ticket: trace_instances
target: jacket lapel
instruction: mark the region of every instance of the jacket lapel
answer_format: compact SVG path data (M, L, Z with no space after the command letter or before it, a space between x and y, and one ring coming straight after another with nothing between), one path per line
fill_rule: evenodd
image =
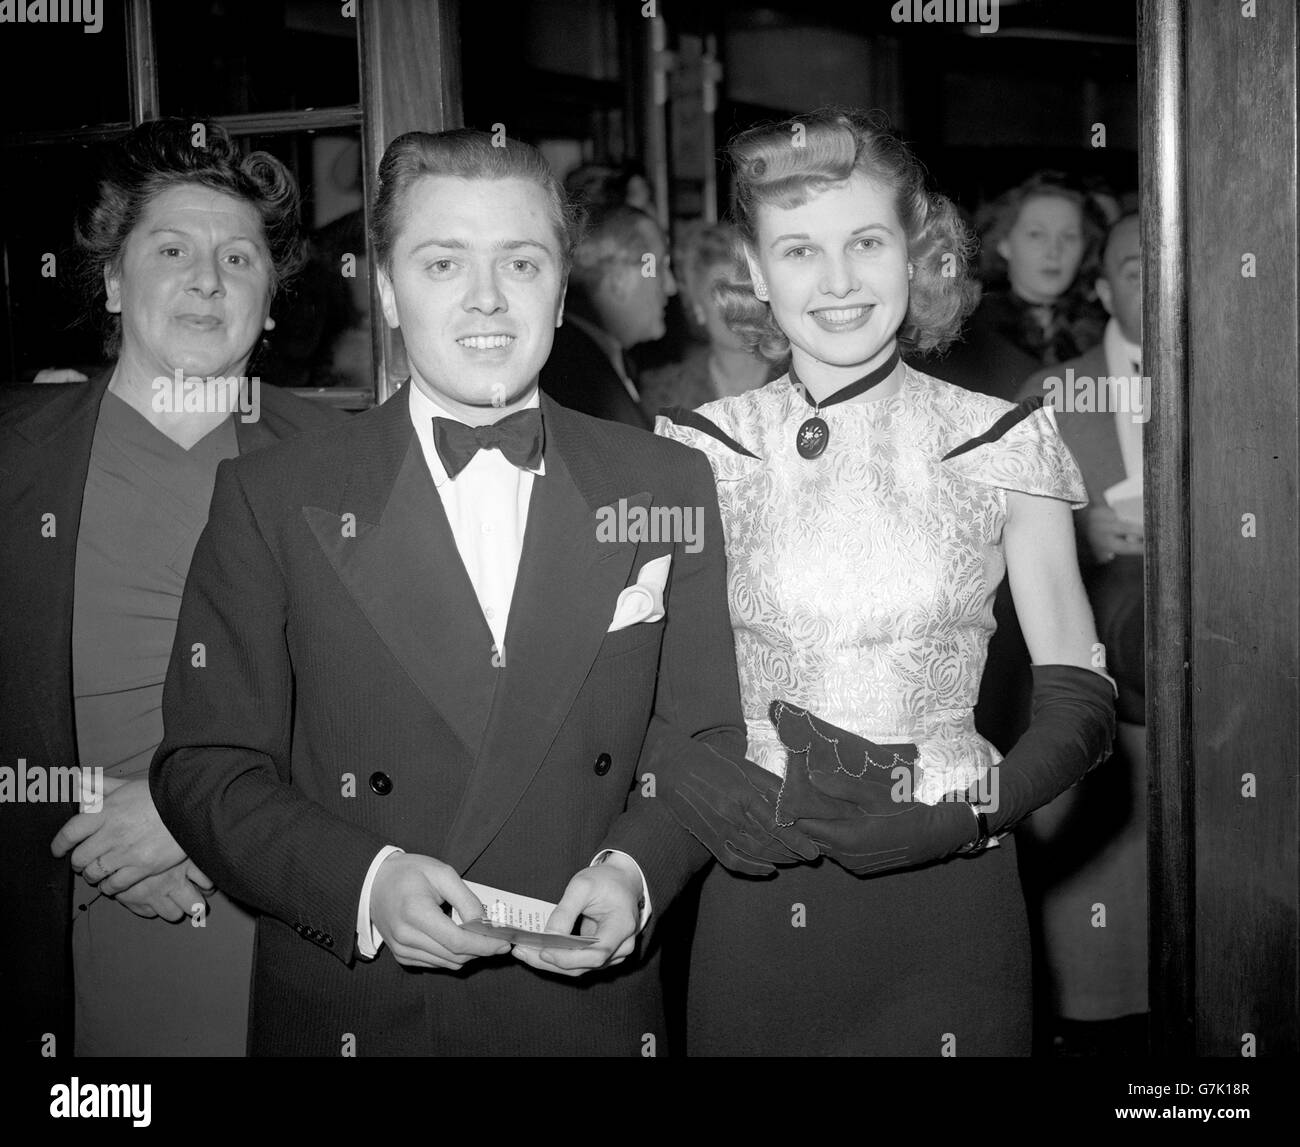
M304 507L303 514L340 581L408 676L472 755L481 744L499 669L493 663L493 639L482 613L409 418L408 399L405 388L373 412L356 416L364 430L355 447L355 463L336 508ZM356 515L353 527L346 514Z
M638 546L633 542L598 542L596 511L626 496L629 507L650 504L650 493L631 494L618 488L619 458L580 418L542 396L546 432L545 474L534 482L520 566L505 637L505 663L478 759L444 847L442 859L463 873L496 836L536 775L588 675L609 626L618 595L626 584Z
M47 651L31 659L25 680L50 759L65 763L76 763L72 686L72 631L77 543L84 492L99 409L112 376L112 367L85 384L53 384L60 392L11 428L30 444L28 458L3 462L10 471L3 479L10 491L5 499L13 514L10 538L21 539L12 569L23 569L23 576L2 579L11 589L5 639L15 648ZM51 538L41 534L45 514L52 514L55 533Z

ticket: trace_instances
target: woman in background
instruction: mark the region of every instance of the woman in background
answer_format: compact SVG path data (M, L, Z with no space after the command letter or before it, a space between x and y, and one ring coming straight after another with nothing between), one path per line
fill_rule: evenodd
M769 359L790 355L790 373L762 388L660 421L657 431L704 451L718 482L747 743L741 751L690 767L670 751L646 760L672 810L723 862L704 879L690 968L687 1050L694 1055L1016 1055L1030 1052L1030 951L1011 827L1105 759L1114 732L1113 686L1095 662L1096 635L1075 559L1070 507L1087 504L1080 473L1040 400L1018 406L923 375L900 360L899 349L934 350L953 336L975 292L963 273L968 239L951 203L925 190L923 170L907 148L865 115L830 111L744 133L730 144L746 263L726 299L726 317ZM1035 663L1035 721L1005 760L975 729L972 714L990 633L992 595L1007 568Z
M679 291L685 311L702 338L689 343L681 360L643 371L640 378L643 406L652 412L671 407L693 409L708 401L732 396L760 386L775 377L773 366L749 349L723 320L714 287L730 278L738 235L728 223L711 224L699 222L684 225L673 263L680 269Z
M299 261L298 191L285 167L264 152L241 156L219 125L177 119L144 123L115 144L76 234L94 310L106 319L105 351L113 366L91 382L0 391L0 455L8 472L0 499L0 528L12 547L0 578L6 639L0 647L0 755L35 772L70 766L104 770L102 810L57 804L0 804L5 854L0 870L0 915L15 926L2 956L9 1040L28 1054L69 1054L88 1055L243 1055L253 934L253 918L213 888L162 825L149 794L146 771L162 735L161 696L187 569L206 515L219 461L342 418L245 376L249 361L270 319L271 298ZM205 384L185 395L174 383L191 377ZM193 665L202 672L203 651L195 649Z
M1107 316L1089 292L1105 226L1089 197L1055 173L1039 173L1001 195L982 215L976 226L982 237L981 260L986 289L961 341L945 356L928 355L916 360L920 367L937 377L978 392L1013 401L1025 379L1041 367L1073 358L1100 341Z

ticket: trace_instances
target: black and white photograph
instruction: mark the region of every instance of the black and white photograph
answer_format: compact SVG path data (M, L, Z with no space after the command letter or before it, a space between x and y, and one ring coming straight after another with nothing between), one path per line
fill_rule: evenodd
M897 1125L988 1135L1013 1110L1091 1132L1153 1122L1246 1137L1284 1109L1300 1041L1300 222L1297 210L1297 0L0 0L0 922L0 1048L6 1125L33 1133L237 1125L287 1081L327 1093L366 1136L383 1128L358 1101L395 1082L458 1098L412 1059L871 1059L846 1095ZM348 1061L271 1079L249 1058ZM682 1081L712 1106L728 1089L687 1066Z

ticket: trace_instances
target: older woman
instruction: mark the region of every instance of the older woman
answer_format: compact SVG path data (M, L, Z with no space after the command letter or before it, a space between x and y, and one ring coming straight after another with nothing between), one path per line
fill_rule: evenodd
M981 263L987 289L970 320L961 342L945 356L924 356L916 362L937 377L976 391L1013 401L1025 379L1041 367L1075 357L1101 340L1106 316L1088 290L1099 255L1104 223L1090 197L1055 173L1038 173L1002 194L982 213L978 225L982 238Z
M747 743L744 756L687 766L668 752L646 761L675 812L723 862L704 882L690 969L688 1043L691 1054L999 1055L1029 1052L1029 940L1012 839L988 845L1106 756L1113 731L1113 684L1099 669L1094 628L1075 562L1069 507L1087 502L1080 474L1041 401L1018 406L949 385L903 364L899 348L933 349L951 338L974 293L964 274L966 238L951 203L926 191L920 163L882 125L857 114L826 112L747 132L731 143L746 264L726 303L730 322L769 357L792 356L789 373L765 387L659 423L658 431L701 449L713 465L721 506ZM1006 568L1035 663L1035 723L1005 760L976 730L971 716L991 627L991 599Z
M178 120L145 123L116 143L77 234L113 366L87 384L5 390L0 398L0 455L8 472L0 499L0 520L11 551L0 578L6 637L0 656L0 743L6 763L23 760L28 778L70 766L103 771L104 790L79 811L65 802L0 805L6 859L0 867L0 914L13 925L3 956L10 1037L28 1050L67 1055L75 1013L75 1051L87 1055L242 1055L252 940L252 919L191 864L158 817L147 787L147 766L162 736L161 695L187 568L206 513L219 461L340 418L246 377L249 360L270 319L271 298L299 258L297 190L284 167L264 152L242 156L217 125Z
M676 406L693 409L705 402L738 394L762 385L774 377L773 366L752 351L724 321L714 288L731 275L738 235L730 224L687 223L677 245L675 264L680 268L679 291L687 313L704 339L689 344L681 360L643 371L640 381L643 405L649 412Z

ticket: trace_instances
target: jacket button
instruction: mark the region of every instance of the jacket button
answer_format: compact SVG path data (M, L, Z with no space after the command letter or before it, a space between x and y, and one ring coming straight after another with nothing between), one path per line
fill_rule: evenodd
M608 753L601 752L596 759L593 768L597 776L604 776L609 772L612 765L612 759Z
M387 795L392 791L393 785L391 778L385 772L374 772L369 779L369 784L373 792L381 796Z

